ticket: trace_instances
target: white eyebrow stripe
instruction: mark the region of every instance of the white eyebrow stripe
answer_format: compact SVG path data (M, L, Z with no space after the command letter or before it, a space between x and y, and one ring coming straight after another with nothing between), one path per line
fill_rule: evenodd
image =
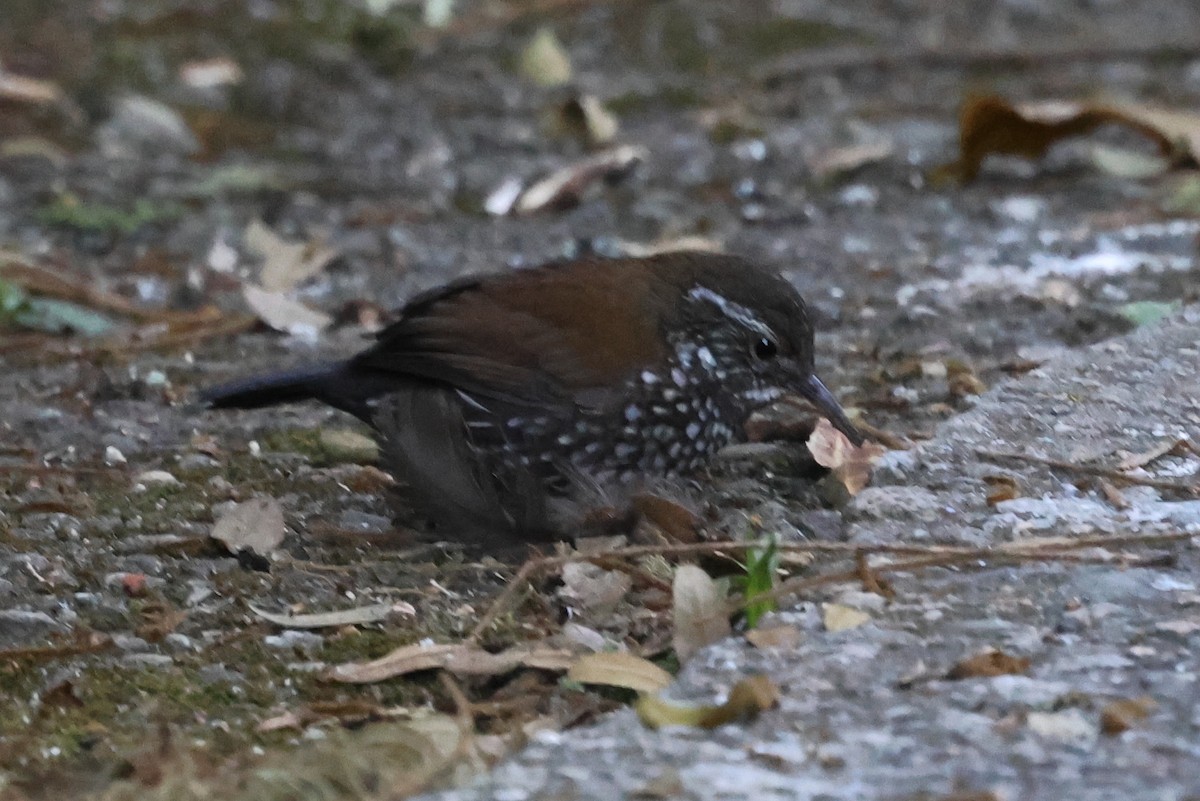
M741 325L763 336L775 340L779 339L772 329L755 316L749 309L711 290L701 286L695 286L689 292L689 297L694 300L701 300L711 303L728 318Z

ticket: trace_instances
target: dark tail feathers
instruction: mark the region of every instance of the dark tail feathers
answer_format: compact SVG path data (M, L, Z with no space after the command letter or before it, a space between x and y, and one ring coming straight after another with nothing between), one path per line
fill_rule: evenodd
M203 390L199 394L200 400L210 408L231 408L250 409L309 400L317 400L365 419L368 414L369 387L354 374L344 361L314 365L282 372L244 378Z

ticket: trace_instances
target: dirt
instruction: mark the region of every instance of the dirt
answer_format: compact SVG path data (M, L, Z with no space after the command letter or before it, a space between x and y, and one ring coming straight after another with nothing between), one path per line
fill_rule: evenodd
M60 86L66 99L52 104L0 101L0 248L146 307L183 312L214 304L230 317L245 312L238 279L258 272L241 239L256 218L289 240L325 242L338 256L293 296L334 316L356 303L391 310L414 292L468 272L506 269L571 255L697 235L780 268L806 295L819 323L819 371L833 391L877 426L917 439L973 404L975 391L1033 367L1051 353L1131 331L1131 302L1193 302L1198 221L1167 210L1186 174L1139 181L1107 175L1090 160L1091 144L1151 149L1120 130L1058 146L1038 164L993 158L972 185L933 184L931 171L955 157L955 113L965 96L985 89L1019 99L1123 96L1185 110L1200 101L1200 44L1179 34L1200 29L1200 13L1187 2L1094 3L880 2L462 2L445 31L426 28L406 3L380 14L340 1L243 3L225 0L93 4L8 1L0 37L4 69ZM205 413L189 402L194 388L246 372L351 353L368 333L351 321L313 340L257 330L164 349L100 349L87 338L0 338L8 378L0 388L0 647L13 649L0 665L0 765L15 782L51 773L119 775L163 722L182 740L221 755L296 745L296 731L258 733L257 723L283 710L323 702L454 708L444 688L429 677L354 688L319 681L319 666L377 656L402 643L461 639L512 570L481 555L424 546L395 531L375 473L323 449L314 430L355 428L338 414L307 406L243 415ZM620 118L619 140L649 149L637 172L565 211L493 218L483 202L509 177L528 181L587 153L578 138L553 133L546 120L575 90L597 96ZM821 510L795 444L782 461L725 470L706 494L727 533L773 528L843 536L837 513ZM279 498L290 526L283 551L263 572L218 549L206 536L226 503L258 494ZM417 613L354 630L287 639L248 608L327 610L391 599L411 601ZM571 56L575 89L536 87L516 72L521 50L539 26L549 23ZM495 646L557 630L563 610L532 598L502 620L488 641ZM184 63L231 57L245 76L235 85L199 90L176 77ZM890 155L846 172L821 176L812 165L835 148L890 141ZM135 125L119 111L130 96L162 102L186 127ZM542 714L567 720L564 691L544 694ZM226 246L239 254L231 273L212 268ZM950 387L953 373L974 375L971 392ZM147 483L152 470L167 471L177 484ZM49 645L87 653L19 651ZM162 631L163 612L187 614Z

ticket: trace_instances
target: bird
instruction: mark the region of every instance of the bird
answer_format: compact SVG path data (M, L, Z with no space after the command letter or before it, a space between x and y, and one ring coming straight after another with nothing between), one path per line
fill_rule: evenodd
M790 396L805 398L856 446L864 441L836 399L814 372L814 330L805 302L797 290L777 272L744 258L721 253L679 251L644 257L585 257L527 268L465 277L414 296L368 348L346 359L237 380L201 391L200 400L211 409L250 409L313 399L353 415L374 429L382 461L414 507L451 539L529 542L568 538L572 517L586 500L643 487L655 479L695 475L721 447L745 440L744 422L753 411Z

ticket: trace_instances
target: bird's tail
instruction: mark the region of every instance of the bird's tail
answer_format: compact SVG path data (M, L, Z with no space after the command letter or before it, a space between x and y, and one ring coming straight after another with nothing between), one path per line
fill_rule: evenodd
M291 370L244 378L202 390L199 394L200 401L210 408L227 408L250 409L308 400L318 400L356 414L362 401L356 403L341 395L346 389L353 386L353 381L345 381L347 369L344 361L306 366Z

